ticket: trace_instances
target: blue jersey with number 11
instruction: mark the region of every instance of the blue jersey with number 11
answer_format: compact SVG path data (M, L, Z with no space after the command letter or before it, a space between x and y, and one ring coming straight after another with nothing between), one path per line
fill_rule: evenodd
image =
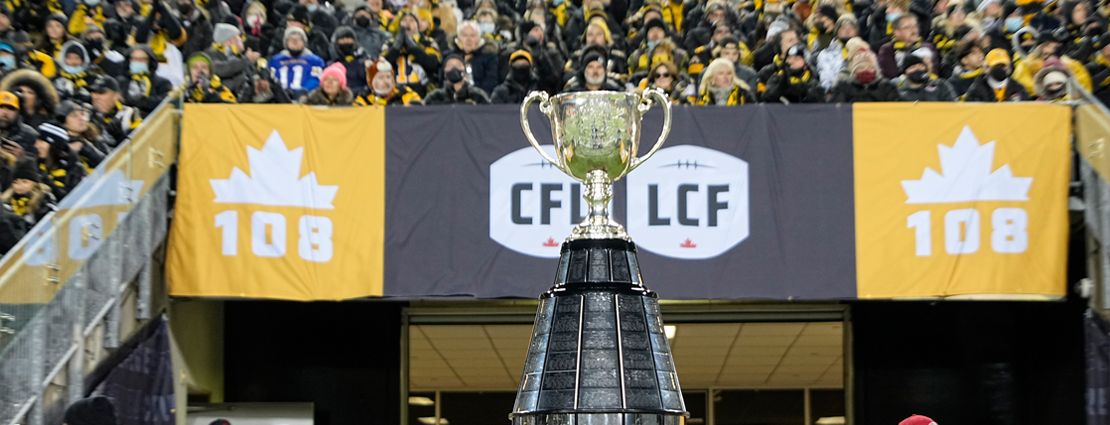
M300 94L315 89L319 84L319 77L325 64L321 58L313 54L307 53L302 54L298 57L293 57L284 52L281 52L272 57L269 62L269 69L274 79L288 92L292 94Z

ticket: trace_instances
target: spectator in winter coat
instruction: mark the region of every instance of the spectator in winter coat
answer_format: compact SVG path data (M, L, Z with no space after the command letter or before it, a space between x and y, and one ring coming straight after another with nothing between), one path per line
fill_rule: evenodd
M678 68L672 61L662 61L656 65L654 70L640 82L639 89L642 91L648 89L658 89L663 91L669 98L672 104L683 104L687 102L689 98L693 96L694 87L678 72Z
M256 39L258 46L262 46L257 50L260 55L268 55L268 49L274 42L276 30L274 26L268 20L268 14L266 4L258 0L252 0L245 3L242 14L241 13L243 31L247 37Z
M67 17L61 14L51 14L46 19L44 30L42 36L36 46L36 50L53 57L60 51L61 47L70 37L66 29Z
M425 105L450 104L486 104L490 102L489 97L481 88L471 85L466 79L466 64L461 54L447 54L443 64L443 78L444 86L430 93L425 100Z
M1009 54L1003 49L994 49L987 54L985 62L986 72L973 82L963 100L970 102L988 102L1021 101L1029 100L1029 95L1022 85L1011 79L1011 64Z
M745 60L750 61L751 53L744 44L734 37L729 36L722 39L712 52L712 59L723 58L730 60L734 65L736 75L750 87L757 87L759 81L757 72L752 68L744 64Z
M49 80L39 73L32 70L22 69L6 75L0 82L0 90L8 90L17 94L20 98L22 121L32 127L37 127L40 123L54 120L54 109L59 102L59 98L57 92Z
M736 77L733 64L728 59L718 58L709 64L702 76L697 96L690 100L690 104L699 105L728 106L739 106L755 102L755 96L743 81Z
M508 74L504 81L493 90L491 102L501 104L518 104L522 102L529 92L537 89L538 79L535 74L532 63L534 57L526 50L515 51L510 57L510 66Z
M1058 102L1068 100L1068 81L1072 78L1066 67L1058 60L1049 60L1037 75L1035 79L1035 88L1036 100L1044 102Z
M139 112L134 108L123 104L121 100L120 91L117 81L109 76L99 76L90 87L93 109L92 119L108 137L104 139L111 148L115 148L130 136L131 132L135 130L142 122Z
M124 103L137 107L143 115L151 113L169 93L173 88L172 83L161 76L157 75L158 63L151 48L145 45L136 45L127 52L127 75L119 79L121 92L124 98Z
M581 68L577 75L568 82L565 92L595 91L624 91L620 83L610 78L608 72L610 60L602 46L591 46L584 51L583 58L579 61Z
M396 75L397 85L401 87L407 87L420 94L425 93L428 85L434 83L431 79L440 75L440 51L435 42L423 35L419 30L419 21L411 12L405 12L398 18L399 22L397 31L392 42L384 51L382 55L390 64Z
M895 78L900 74L901 64L905 57L922 48L928 49L933 53L932 58L940 58L933 44L922 42L919 32L920 28L916 15L910 14L903 14L893 21L893 40L882 45L878 53L878 58L883 76L888 79ZM933 67L938 67L938 63L933 63Z
M179 21L184 29L186 36L186 40L180 47L183 56L190 57L193 53L202 52L212 44L213 28L213 24L207 15L208 12L197 6L196 0L176 0L175 4L177 9Z
M1042 32L1038 34L1036 47L1031 51L1025 50L1016 37L1014 42L1015 48L1015 56L1020 58L1014 61L1012 78L1023 85L1027 92L1035 92L1035 76L1042 68L1045 62L1057 56L1076 79L1077 84L1089 92L1092 88L1090 76L1082 63L1067 56L1064 52L1064 44L1067 40L1067 31L1061 28L1054 32Z
M254 64L260 56L257 52L251 52L251 57L247 57L239 27L225 23L217 23L214 28L213 43L204 53L212 60L212 71L233 92L238 92L249 80L250 73L254 70Z
M104 160L108 149L107 145L101 141L102 136L98 128L90 122L91 114L86 105L75 103L71 101L65 101L58 108L58 118L63 121L63 127L69 136L69 145L71 152L75 155L88 175Z
M28 153L34 152L33 147L34 143L38 136L35 130L23 122L20 115L20 103L18 97L13 93L9 91L0 91L0 139L9 140L19 145L24 153Z
M360 5L354 9L351 22L351 26L359 44L368 57L374 58L378 56L382 50L391 40L391 35L383 30L376 14L373 13L367 5Z
M984 73L984 67L983 63L985 56L981 48L973 42L964 42L955 48L954 56L958 62L952 71L952 75L948 80L957 98L963 97L967 92L973 82Z
M367 77L370 83L370 89L366 94L358 96L355 101L355 106L384 106L399 105L406 106L423 104L420 96L408 86L397 86L396 77L390 64L383 59L379 59L374 65L367 69Z
M320 86L308 94L301 102L309 105L332 106L351 106L354 100L354 97L351 91L347 86L347 72L343 64L337 62L326 68L321 75L320 80Z
M815 72L819 80L819 84L825 92L830 92L836 84L847 65L848 52L847 51L847 41L858 36L858 22L853 14L844 14L837 19L835 30L836 37L829 42L828 46L821 50L812 53Z
M35 147L38 169L46 185L50 187L55 198L60 201L85 177L85 170L70 150L68 143L70 138L65 129L51 123L44 123L37 128L39 136L35 143Z
M779 102L788 104L793 103L819 103L825 100L824 90L820 88L816 77L805 60L806 52L803 44L797 44L786 51L782 66L769 78L761 99L765 102L775 103Z
M894 82L898 89L900 100L909 101L951 102L956 100L956 96L950 85L944 80L938 78L930 72L927 64L921 56L912 53L903 60L903 74Z
M899 99L896 87L888 80L881 76L877 60L874 54L868 51L855 53L849 65L849 78L838 83L833 90L832 101L838 103L895 101Z
M1110 104L1110 43L1107 43L1097 52L1091 56L1091 61L1087 65L1087 69L1095 86L1093 94L1105 105Z
M557 94L562 87L564 81L563 76L563 67L565 60L558 44L553 42L548 42L545 24L526 20L519 25L520 41L509 44L502 52L502 56L499 60L499 68L504 69L509 69L509 56L519 50L526 50L533 59L533 73L538 77L538 88L550 94Z
M241 99L244 103L261 104L286 104L291 102L286 93L274 79L265 66L255 65L259 68L251 75L251 83L246 85L243 91L235 94L237 99Z
M504 77L504 73L500 72L498 68L498 49L495 43L489 42L483 37L477 22L468 20L459 24L457 37L454 39L456 50L452 52L463 57L471 80L470 83L488 93L492 91Z
M58 74L54 79L54 86L62 99L75 99L79 101L89 101L87 87L94 77L94 73L89 70L89 57L84 46L76 40L72 40L64 44L56 60L60 69Z
M354 93L363 93L367 88L366 68L372 63L373 58L367 55L358 43L356 35L353 29L347 26L341 26L332 34L333 56L336 62L342 64L346 70L346 79L350 90Z
M54 209L55 199L50 188L40 182L41 178L35 162L31 160L25 160L16 165L11 186L0 195L0 202L13 213L21 218L26 224L26 229L30 228L47 214Z
M212 73L211 60L202 53L196 53L186 61L189 72L184 94L186 102L195 103L236 103L236 98L233 92L225 86L219 78Z
M125 58L120 52L110 49L104 31L98 27L94 26L90 26L81 36L81 42L85 47L90 59L90 68L115 77L123 74L125 70L124 67Z

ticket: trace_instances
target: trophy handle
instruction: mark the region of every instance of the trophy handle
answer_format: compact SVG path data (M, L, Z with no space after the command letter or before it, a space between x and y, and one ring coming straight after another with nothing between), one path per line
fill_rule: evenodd
M558 169L565 172L564 168L560 162L550 156L543 150L531 131L528 116L528 112L530 105L538 100L541 112L547 115L550 111L551 107L547 93L543 91L532 91L524 100L521 106L520 113L520 120L523 131L528 141L544 159L551 163Z
M668 136L671 129L671 116L670 99L662 90L656 89L644 90L642 97L645 102L640 105L641 113L646 113L650 108L652 100L663 108L664 120L662 131L657 141L654 145L644 156L634 159L628 171L629 173L650 158L661 147Z

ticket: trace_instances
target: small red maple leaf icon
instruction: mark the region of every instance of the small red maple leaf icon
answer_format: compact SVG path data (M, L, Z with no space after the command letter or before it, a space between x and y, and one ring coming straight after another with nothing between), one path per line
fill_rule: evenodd
M691 239L687 238L684 242L679 245L682 248L696 248L697 244L692 241Z
M543 246L548 247L554 247L559 246L558 242L554 239L550 237L543 243Z

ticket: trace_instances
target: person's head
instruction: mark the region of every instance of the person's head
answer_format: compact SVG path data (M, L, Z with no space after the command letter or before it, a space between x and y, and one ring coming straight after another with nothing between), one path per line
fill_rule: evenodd
M854 37L858 36L858 22L854 15L850 14L846 14L839 17L836 23L836 35L838 39L844 42Z
M855 81L861 84L867 85L872 83L878 79L878 63L875 54L868 50L866 51L859 51L854 54L849 64L849 70L850 74Z
M1053 56L1062 55L1062 50L1063 42L1067 40L1069 36L1064 28L1060 28L1054 32L1045 31L1041 33L1038 41L1038 45L1036 49L1041 58L1047 58Z
M792 46L796 45L800 42L797 31L793 29L786 29L781 32L777 35L778 41L779 52L784 52Z
M656 87L669 91L674 89L675 82L678 77L677 72L677 67L672 61L663 61L655 66L649 77L649 81Z
M5 7L0 8L0 31L5 31L11 29L11 12Z
M812 16L812 22L814 29L815 29L822 33L830 32L834 29L840 16L835 7L830 4L822 4L817 7L816 12Z
M912 14L907 13L899 16L893 23L893 33L895 40L907 43L913 43L920 40L919 30L920 30L916 16Z
M18 85L13 87L13 91L17 94L20 100L21 111L26 114L33 113L38 106L38 94L35 89L28 85Z
M114 4L114 8L117 16L123 18L128 18L135 14L134 3L130 0L117 0Z
M902 68L902 74L910 84L920 85L926 83L929 78L929 70L925 60L924 60L919 56L910 54L903 59Z
M150 74L152 69L151 62L151 56L147 50L142 48L133 48L128 53L129 74Z
M213 41L229 49L234 53L243 52L243 42L240 36L240 30L236 26L224 23L218 23L214 26L213 35Z
M1011 61L1008 52L1002 49L993 49L987 53L984 63L989 76L995 80L1000 81L1006 80L1009 76L1011 71Z
M596 87L601 85L606 81L607 67L607 60L606 56L593 50L585 55L583 61L583 76L587 85Z
M92 105L96 111L105 114L114 110L118 101L120 100L118 83L112 78L108 76L99 76L90 87Z
M1050 68L1046 67L1042 72L1040 83L1037 88L1041 89L1039 95L1042 99L1058 99L1066 95L1066 88L1069 77L1065 67L1059 66L1054 66Z
M419 33L419 20L414 14L405 12L401 17L399 23L399 27L403 29L409 36Z
M45 24L45 33L50 40L59 41L65 38L66 33L66 29L65 25L66 19L64 15L51 15L47 20Z
M443 61L443 70L445 83L456 84L462 84L465 82L466 72L466 66L463 56L456 54L448 54Z
M74 73L79 72L84 69L87 59L84 47L79 43L70 41L63 49L63 61L62 65L65 67L71 67L67 71Z
M734 63L738 63L741 58L741 50L739 42L736 38L731 36L722 39L718 46L717 57L728 59Z
M289 53L295 56L299 55L304 51L307 41L307 36L305 32L298 28L287 28L284 34L284 46Z
M366 4L369 8L371 12L376 13L380 13L383 9L383 0L366 0Z
M87 131L89 127L90 114L88 109L83 105L77 104L71 101L66 101L59 108L60 112L63 116L63 126L71 135L80 135Z
M1089 16L1089 10L1086 1L1075 1L1072 9L1070 15L1071 23L1075 25L1081 25L1086 22Z
M1099 51L1103 58L1106 59L1110 59L1110 43L1106 43Z
M611 34L606 23L600 20L593 20L587 27L585 34L585 44L588 46L609 46L612 42Z
M69 149L68 146L69 136L66 130L52 123L42 123L37 128L39 136L34 143L36 157L42 159L48 159L53 155L55 160L67 153Z
M489 10L482 10L473 17L478 26L482 35L490 35L495 33L497 29L497 16L496 12Z
M663 15L657 7L651 7L644 11L640 21L641 25L645 24L651 20L656 19L663 20Z
M16 94L10 91L5 90L0 92L0 127L7 128L11 127L14 123L18 122L20 107L20 101Z
M369 7L361 6L356 8L352 16L352 21L354 25L360 28L367 28L371 26L375 20L374 18L375 12L372 12Z
M456 40L457 47L466 52L473 52L477 50L481 47L483 39L481 36L481 30L477 22L472 20L467 20L459 24Z
M510 66L509 78L519 82L526 82L531 80L532 76L532 70L533 56L526 50L520 49L513 52L510 56L509 62Z
M708 84L708 88L719 89L731 88L734 84L735 72L734 64L727 59L719 58L712 61L706 69L703 78Z
M336 62L329 66L321 73L320 82L321 88L325 94L331 97L335 97L345 90L347 85L346 76L346 67L340 62Z
M983 0L978 7L981 16L986 17L997 18L1001 17L1004 11L1001 0Z
M667 33L665 25L662 20L652 20L647 23L645 29L646 33L645 36L645 40L652 44L657 43L666 37Z
M937 423L932 419L926 416L914 414L902 421L897 425L937 425Z
M108 397L100 396L95 396L75 402L68 407L65 412L63 421L65 425L96 425L109 424L114 425L118 423L113 402Z
M349 27L344 26L337 29L333 35L336 50L341 56L354 55L358 49L357 39L353 30Z
M806 65L805 56L806 52L803 44L797 44L789 48L788 48L784 55L785 56L784 61L789 72L794 72L805 71Z
M722 22L714 26L712 35L711 40L715 43L719 44L721 40L725 38L734 35L731 26L726 22Z
M211 77L211 69L212 65L211 60L208 56L202 53L195 53L187 60L187 66L189 71L190 81L204 81Z
M719 3L712 3L707 9L705 17L706 22L712 25L725 21L727 18L727 12L724 6Z
M20 195L27 195L39 184L40 178L36 163L30 160L23 160L17 163L12 175L12 179L11 188L14 193ZM68 421L67 424L73 424ZM80 422L75 424L81 424Z
M18 66L17 60L15 54L15 47L5 42L0 42L0 68L9 72L15 70Z
M196 8L195 0L177 0L176 2L177 8L182 17L191 17Z
M542 22L527 21L522 24L522 37L526 40L530 37L534 39L541 44L546 41L546 24Z
M983 66L984 56L983 49L974 43L966 43L959 47L956 53L961 67L965 70L974 70L979 69Z
M367 71L371 87L374 93L379 96L387 95L393 91L396 83L393 69L390 63L384 59L380 59L370 66Z

